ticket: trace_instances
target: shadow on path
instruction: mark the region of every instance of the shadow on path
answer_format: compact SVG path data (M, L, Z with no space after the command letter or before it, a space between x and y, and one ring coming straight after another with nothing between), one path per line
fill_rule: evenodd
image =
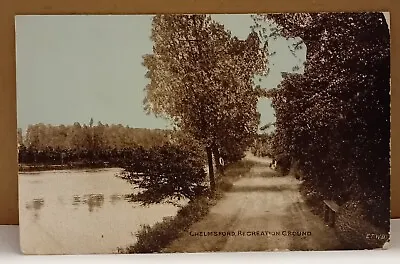
M201 221L192 225L182 237L174 241L163 252L205 252L270 251L305 250L332 250L339 248L339 242L333 230L325 225L319 217L313 214L303 201L299 191L299 187L301 182L290 176L281 177L268 166L268 161L259 162L257 157L257 161L248 174L236 181L232 189L211 209L209 214ZM272 177L263 177L266 173Z

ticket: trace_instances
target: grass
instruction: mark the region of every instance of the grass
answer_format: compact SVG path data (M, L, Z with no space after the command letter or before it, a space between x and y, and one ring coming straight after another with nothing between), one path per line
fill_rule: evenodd
M216 180L216 184L217 192L225 192L231 190L234 182L242 177L248 173L249 173L250 169L254 166L255 162L250 161L246 160L240 160L240 161L228 165L225 169L223 175L219 175Z
M386 241L388 237L388 233L384 230L375 226L367 220L365 216L366 210L359 201L350 201L344 204L338 214L335 229L336 232L343 244L346 248L359 249L370 249L381 248ZM371 236L372 233L376 236Z
M366 209L361 205L360 201L354 200L350 200L341 206L337 213L334 230L342 245L342 249L370 249L381 248L386 241L386 239L381 239L389 234L383 230L375 226L365 217ZM302 184L300 191L311 210L314 214L319 216L322 220L324 217L324 213L323 209L324 205L323 201L324 199L322 195L310 186ZM369 236L371 234L379 235L377 236L379 237Z
M141 230L136 235L137 239L137 243L124 249L119 249L118 252L123 254L140 253L159 253L170 243L182 235L188 228L192 224L202 219L206 215L208 214L210 207L214 204L212 200L207 197L203 196L189 202L186 206L179 210L176 216L172 218L168 218L161 222L151 227L148 225L143 226Z
M211 198L205 195L196 198L180 209L175 217L167 218L162 221L152 226L146 225L136 234L137 243L126 248L119 248L117 252L123 254L142 253L161 253L163 249L167 247L170 243L186 233L186 232L191 225L199 221L209 213L211 207L216 204L218 200L222 198L225 191L229 191L233 186L233 182L248 173L254 164L253 162L247 161L241 161L228 165L225 170L223 175L218 175L216 182L216 194Z

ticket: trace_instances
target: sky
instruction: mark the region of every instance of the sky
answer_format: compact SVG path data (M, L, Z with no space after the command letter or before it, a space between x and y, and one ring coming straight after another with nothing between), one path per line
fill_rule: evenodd
M142 102L145 96L144 89L149 80L145 78L146 68L142 66L142 55L152 53L152 43L150 37L152 16L136 15L119 16L115 15L96 16L91 15L42 16L16 16L17 100L18 127L25 130L29 124L43 123L56 125L61 124L88 123L91 118L102 123L130 125L130 127L167 128L169 124L164 120L145 113ZM291 72L293 67L297 65L301 67L305 58L305 49L295 58L288 48L295 41L279 38L269 43L269 51L277 54L269 59L270 74L260 82L264 88L274 88L282 81L281 72ZM215 20L222 23L238 38L245 39L250 32L250 26L254 23L249 15L212 15ZM274 121L274 112L267 99L261 99L258 106L261 116L261 124Z

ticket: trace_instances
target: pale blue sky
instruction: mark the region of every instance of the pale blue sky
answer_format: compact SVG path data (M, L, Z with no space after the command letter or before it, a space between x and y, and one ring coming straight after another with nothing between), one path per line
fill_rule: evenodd
M91 117L104 123L119 123L133 127L164 128L168 125L165 120L146 115L143 110L142 101L145 95L143 89L149 81L144 77L146 70L142 65L142 56L152 52L152 43L150 39L151 23L151 16L132 15L128 16L80 16L16 16L17 82L18 126L25 130L27 125L36 123L55 124L71 124L75 122L88 123ZM270 52L277 51L276 55L270 58L271 73L261 84L267 88L277 87L281 80L281 72L290 72L295 65L302 65L305 58L305 49L295 58L287 46L293 41L279 38L269 43ZM222 23L235 35L243 39L247 37L253 22L250 15L213 15L214 19ZM274 120L273 111L268 100L262 99L259 104L263 124Z

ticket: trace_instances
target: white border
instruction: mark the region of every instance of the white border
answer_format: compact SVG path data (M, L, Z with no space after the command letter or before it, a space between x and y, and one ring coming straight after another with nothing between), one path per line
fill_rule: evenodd
M400 257L400 219L395 220L391 220L391 245L388 250L356 251L295 252L277 252L255 253L236 253L182 254L167 254L163 255L159 254L141 255L89 255L81 256L77 255L71 256L26 256L21 254L19 248L19 237L18 226L0 226L0 263L8 264L9 263L71 263L78 264L83 263L87 264L92 263L100 264L105 263L125 263L134 264L147 263L180 264L197 263L201 264L220 263L236 263L240 264L249 263L280 263L284 264L289 263L303 264L318 263L322 264L326 263L343 264L349 263L354 264L359 263L366 264L370 263L372 264L379 263L386 264L399 263Z

